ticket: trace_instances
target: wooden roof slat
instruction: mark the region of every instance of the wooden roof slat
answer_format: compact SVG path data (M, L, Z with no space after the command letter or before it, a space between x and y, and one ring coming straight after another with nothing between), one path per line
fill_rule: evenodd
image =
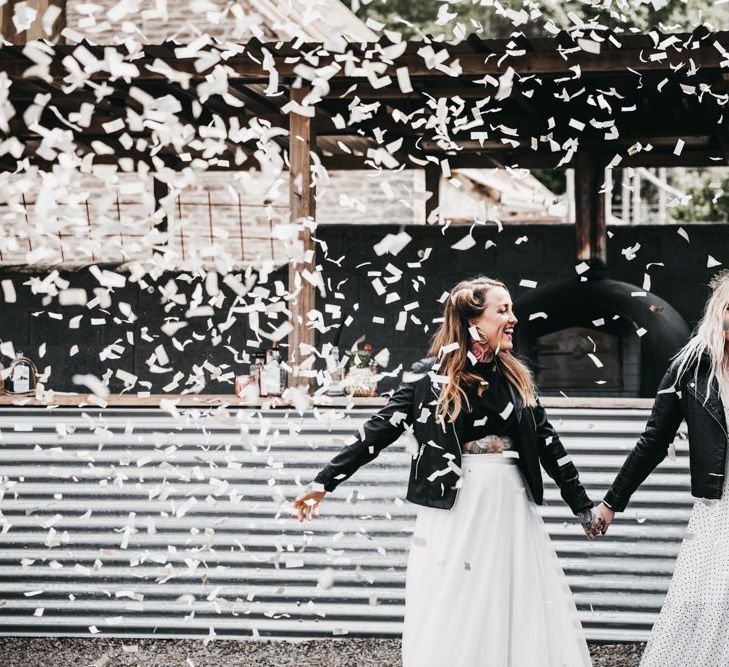
M125 119L128 108L140 114L143 108L128 95L130 86L138 86L156 97L171 95L183 101L188 110L179 116L187 124L206 125L217 114L227 125L234 119L243 126L254 116L275 127L288 127L289 117L281 111L289 96L266 96L269 74L262 66L264 48L272 55L280 76L280 90L286 90L296 77L299 64L320 68L334 64L339 68L329 80L330 90L316 107L317 146L328 152L332 162L365 164L367 147L375 145L376 128L385 131L385 143L402 137L403 145L396 157L399 162L417 165L430 157L455 163L556 164L565 152L555 151L541 138L547 134L562 144L568 139L579 138L580 146L611 153L623 152L631 142L654 143L653 152L624 157L632 162L666 160L667 165L703 161L709 165L727 159L725 129L717 130L719 119L726 109L729 63L715 42L729 53L729 33L696 29L693 33L626 35L590 30L562 32L555 37L491 40L473 35L457 45L429 39L407 43L404 53L383 67L394 81L385 87L373 87L365 75L348 76L343 64L348 56L360 67L382 60L382 51L393 44L387 37L366 45L350 44L347 55L326 51L319 44L251 41L241 46L213 41L201 50L216 53L229 75L228 93L244 102L244 108L235 107L216 94L201 103L202 114L192 115L189 107L197 98L195 88L212 70L196 71L197 58L177 58L181 45L174 42L144 46L138 57L128 58L140 71L131 81L110 80L108 72L95 72L91 80L109 84L114 91L98 102L93 89L82 86L67 94L63 61L77 46L53 46L52 82L22 76L32 63L17 46L0 47L0 67L11 77L10 100L18 112L11 129L27 143L38 138L17 119L39 92L51 92L51 105L66 117L85 101L92 101L97 109L89 127L74 131L81 153L91 140L116 141L103 131L103 124L117 117ZM431 98L446 98L449 113L445 130L456 143L469 151L443 152L435 128ZM337 114L349 118L354 97L363 105L379 103L379 109L349 127L337 128L331 118ZM510 95L495 101L495 85L480 83L486 74L498 79L510 66L517 72ZM151 69L157 60L189 76L191 87L187 90ZM460 65L460 73L428 67L421 53L447 53L446 66ZM395 70L407 66L414 92L403 93L396 81ZM605 142L605 128L593 127L592 121L614 121L620 138ZM580 48L580 39L601 39L600 54L594 55ZM127 54L123 47L82 44L99 59L109 48ZM42 117L43 124L66 126L47 109ZM394 112L412 116L418 126L393 120ZM337 140L363 155L341 156ZM679 138L686 144L682 156L672 156L672 147ZM700 98L681 89L683 83L704 91ZM482 123L471 126L477 102L481 108ZM519 146L501 140L515 138L502 128L514 128ZM596 102L601 94L613 110L602 110ZM157 153L177 165L170 148ZM484 151L473 132L485 132ZM229 145L221 159L228 159L237 146ZM584 129L576 131L570 121L586 123ZM661 52L656 44L676 42ZM525 55L509 55L509 46ZM688 58L697 68L688 73ZM275 139L286 148L286 136ZM574 66L579 65L581 76L576 78ZM539 140L535 152L530 138ZM659 81L669 79L658 91ZM223 59L225 52L236 54Z
M616 48L609 42L604 42L600 54L595 55L582 51L572 53L566 60L560 53L560 42L563 34L539 42L532 38L528 43L545 48L519 56L507 56L499 66L499 58L489 58L485 63L481 53L475 53L467 42L454 46L439 44L430 45L436 52L447 48L454 58L459 58L464 74L500 73L510 66L519 72L569 73L569 67L579 64L583 72L609 72L632 67L641 71L656 70L670 71L669 64L674 64L686 56L691 57L698 66L721 68L722 55L713 45L714 40L729 51L729 32L716 32L711 35L712 43L702 39L700 48L679 50L672 48L664 52L668 56L662 60L649 60L656 53L651 39L644 35L621 36L622 48ZM256 41L247 43L244 53L227 59L223 63L234 71L237 77L245 80L268 78L258 62L263 57L259 47L268 49L277 61L277 68L282 76L293 77L295 66L317 52L317 45L305 44L298 52L277 43L265 44ZM157 58L175 61L175 68L201 79L208 72L196 72L194 58L177 59L169 42L163 45L144 45L143 56L133 61L141 68L139 78L154 78L158 76L144 69ZM438 72L427 68L417 51L428 44L417 42L408 45L408 51L386 70L391 74L399 66L410 66L412 76L439 76ZM0 56L15 77L22 75L23 64L31 64L16 46L0 47ZM499 56L506 54L509 40L479 40ZM77 47L55 45L58 61L70 54ZM328 53L318 58L320 67L337 61L338 54ZM98 57L102 57L105 48L122 48L85 44L83 45ZM356 57L362 57L358 45L352 44L347 50ZM691 34L681 33L681 44L693 39ZM208 50L224 51L224 44L213 44ZM298 62L285 62L292 56L296 56ZM97 73L96 78L109 78L103 73ZM345 73L334 73L334 78L341 78ZM654 53L641 54L646 48Z

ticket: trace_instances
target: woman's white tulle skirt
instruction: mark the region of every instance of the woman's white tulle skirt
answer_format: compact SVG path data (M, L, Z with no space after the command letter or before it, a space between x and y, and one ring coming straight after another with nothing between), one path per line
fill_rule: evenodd
M463 455L463 485L451 510L419 507L409 554L406 583L406 604L402 650L403 667L577 667L592 665L572 595L543 522L514 461L499 454Z

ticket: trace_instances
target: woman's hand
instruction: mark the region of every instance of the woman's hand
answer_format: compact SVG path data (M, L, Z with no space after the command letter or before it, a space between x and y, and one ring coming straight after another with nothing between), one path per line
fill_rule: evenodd
M593 540L598 536L601 531L601 525L598 516L593 508L589 508L578 514L576 516L579 520L586 535L589 540Z
M326 491L314 491L312 490L301 493L293 502L293 506L298 516L299 521L303 523L305 516L310 521L312 520L314 511L318 509L320 503L326 495Z
M600 522L600 532L604 535L614 520L615 512L602 502L597 508L596 513Z

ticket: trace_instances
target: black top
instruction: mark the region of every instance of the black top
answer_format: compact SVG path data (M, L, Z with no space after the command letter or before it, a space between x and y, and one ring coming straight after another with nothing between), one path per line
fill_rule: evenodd
M507 380L495 362L477 362L471 369L488 382L480 398L477 394L477 386L474 382L465 389L471 406L471 411L465 413L463 443L474 440L491 434L515 438L517 433L516 417Z

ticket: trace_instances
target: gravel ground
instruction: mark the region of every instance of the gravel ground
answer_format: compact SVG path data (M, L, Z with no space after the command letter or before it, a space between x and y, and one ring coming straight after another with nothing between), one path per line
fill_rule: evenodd
M3 667L177 667L400 667L400 641L392 639L347 639L292 642L282 641L246 641L214 640L205 644L202 640L46 638L0 637L0 662ZM590 644L594 667L637 667L645 644Z

